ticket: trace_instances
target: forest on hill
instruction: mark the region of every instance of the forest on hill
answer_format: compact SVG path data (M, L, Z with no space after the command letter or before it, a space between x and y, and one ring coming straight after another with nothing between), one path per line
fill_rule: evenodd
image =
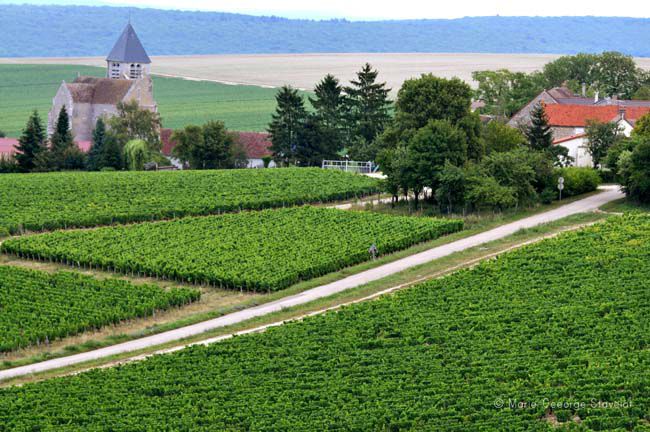
M144 44L152 55L226 54L241 53L374 52L469 52L492 53L558 53L597 52L615 50L636 56L650 56L650 46L638 36L650 32L650 19L599 17L471 17L457 19L376 21L318 20L302 20L273 17L261 17L227 13L182 11L115 7L15 5L0 5L0 57L31 57L38 56L57 57L106 55L130 17Z

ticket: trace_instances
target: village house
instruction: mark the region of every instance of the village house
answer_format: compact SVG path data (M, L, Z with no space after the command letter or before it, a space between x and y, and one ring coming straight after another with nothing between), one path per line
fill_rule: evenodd
M529 126L531 121L531 111L540 103L544 105L546 114L553 133L554 145L561 145L569 149L569 154L574 160L573 165L583 167L593 167L592 157L587 150L587 140L586 129L590 121L611 122L618 124L622 134L629 137L637 120L644 115L650 112L650 101L622 100L615 98L606 98L602 99L597 95L593 98L589 98L575 94L565 87L558 87L549 90L545 90L512 117L508 123L512 127L520 128Z
M101 117L107 118L116 114L118 103L136 100L141 108L157 112L157 107L153 94L153 86L150 74L151 61L130 22L124 30L106 59L107 65L106 78L79 76L71 83L62 82L53 100L52 108L48 116L48 135L52 135L60 110L65 106L71 120L71 127L74 138L78 142L90 141L97 119Z

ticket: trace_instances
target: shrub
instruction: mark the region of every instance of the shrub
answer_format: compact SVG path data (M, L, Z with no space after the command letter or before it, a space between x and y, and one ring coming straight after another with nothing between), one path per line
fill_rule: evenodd
M577 195L593 191L597 189L601 182L600 174L595 170L591 168L575 167L556 169L556 179L562 176L564 179L564 185L563 196L568 197Z

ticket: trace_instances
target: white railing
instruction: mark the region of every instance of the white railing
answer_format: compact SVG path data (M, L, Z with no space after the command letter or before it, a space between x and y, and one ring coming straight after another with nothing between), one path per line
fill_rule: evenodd
M357 173L368 174L374 172L376 168L372 162L366 162L343 160L323 160L322 165L322 169L335 169L344 171L349 172L353 172Z

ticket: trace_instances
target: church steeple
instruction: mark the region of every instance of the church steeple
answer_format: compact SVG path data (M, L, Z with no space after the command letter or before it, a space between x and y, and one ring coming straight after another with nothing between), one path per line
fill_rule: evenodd
M107 77L115 79L138 79L149 74L151 61L134 30L129 20L129 22L120 36L106 59L107 63Z

